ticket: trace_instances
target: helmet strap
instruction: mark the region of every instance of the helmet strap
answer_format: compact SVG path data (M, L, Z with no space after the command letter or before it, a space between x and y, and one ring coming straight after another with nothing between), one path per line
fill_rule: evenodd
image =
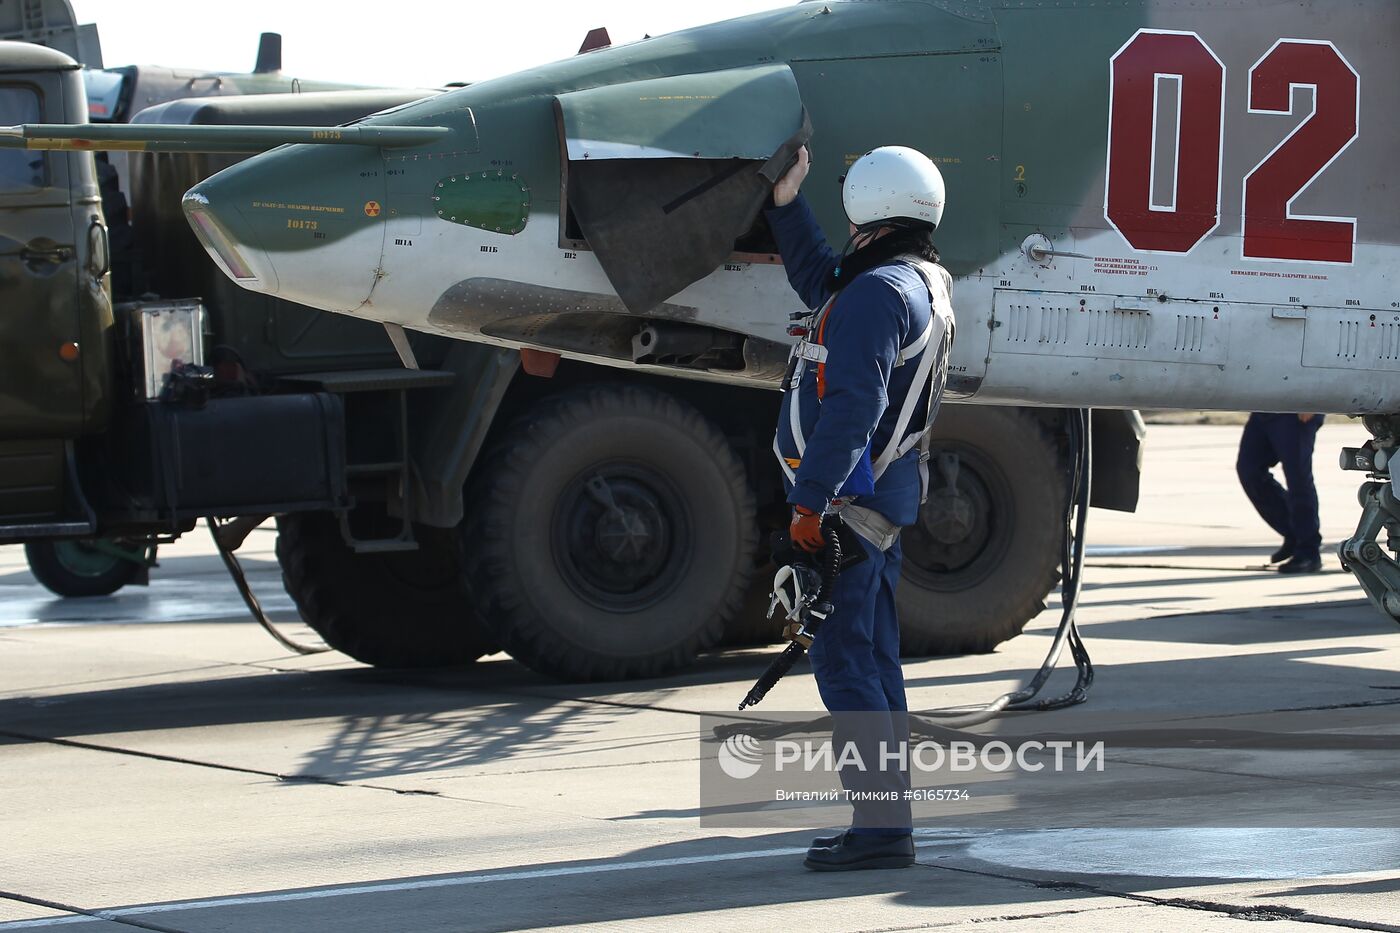
M856 231L848 239L841 252L840 256L832 274L834 280L841 281L842 268L851 252L858 237L860 237L863 229L859 226Z
M840 291L862 272L910 251L918 251L918 247L909 240L921 228L928 229L930 225L905 218L895 218L868 222L857 227L855 233L848 239L830 276L828 286L832 292ZM869 238L857 247L857 243L862 237L882 229L887 229L891 232L887 237ZM932 259L937 261L936 252Z
M843 249L837 265L833 273L833 277L839 280L841 276L842 266L852 252L864 248L874 242L873 234L886 227L896 228L898 223L887 220L875 220L856 226L855 232L849 237ZM854 245L864 237L865 241L858 247Z

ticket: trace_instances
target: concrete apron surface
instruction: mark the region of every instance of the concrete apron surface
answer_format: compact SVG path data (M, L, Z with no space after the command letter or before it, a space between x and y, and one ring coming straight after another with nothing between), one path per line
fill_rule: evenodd
M0 548L0 930L347 931L563 928L749 930L787 926L839 931L975 926L1031 930L1226 930L1269 919L1277 930L1335 927L1400 931L1400 784L1390 752L1336 751L1320 766L1299 769L1270 752L1239 754L1202 784L1182 756L1163 751L1120 755L1106 792L1034 796L974 826L920 825L918 866L904 871L813 875L799 866L812 831L699 827L699 713L731 710L775 649L714 652L688 673L655 682L555 685L499 655L460 672L372 671L340 655L288 656L244 616L203 532L165 551L149 587L94 600L54 600L26 574L21 550ZM1151 429L1140 514L1093 513L1081 623L1099 672L1088 706L1046 715L1049 722L1085 711L1178 715L1209 727L1280 709L1320 734L1341 728L1348 710L1400 709L1400 628L1377 615L1331 555L1323 575L1282 579L1262 568L1276 542L1240 494L1232 472L1237 427L1175 426ZM1019 684L1040 664L1059 617L1057 600L1022 635L988 655L907 662L911 705L927 709L983 701ZM1357 476L1336 471L1335 448L1364 439L1360 427L1339 421L1321 429L1316 468L1329 549L1355 525ZM254 533L245 552L255 583L294 636L310 640L279 587L271 529ZM1308 817L1332 794L1371 800L1373 818L1337 830ZM785 679L765 705L787 710L820 709L805 666Z

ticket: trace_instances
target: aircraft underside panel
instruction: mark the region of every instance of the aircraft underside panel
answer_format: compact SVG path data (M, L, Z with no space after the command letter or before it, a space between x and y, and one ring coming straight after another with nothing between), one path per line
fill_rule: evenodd
M1100 407L1161 407L1166 399L1173 407L1254 410L1389 411L1397 406L1382 375L1400 371L1400 314L1392 321L1373 321L1371 313L1343 309L1001 289L996 292L988 375L982 386L982 397L1008 401Z
M1400 313L1328 308L1307 309L1305 317L1305 331L1302 363L1304 367L1353 371L1359 368L1393 373L1400 372Z

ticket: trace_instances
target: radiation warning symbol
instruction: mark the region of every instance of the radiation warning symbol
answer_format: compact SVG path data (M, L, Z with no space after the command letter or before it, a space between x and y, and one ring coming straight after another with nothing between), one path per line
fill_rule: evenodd
M366 202L363 209L366 216L371 217L376 217L381 213L381 205L376 201L371 200Z

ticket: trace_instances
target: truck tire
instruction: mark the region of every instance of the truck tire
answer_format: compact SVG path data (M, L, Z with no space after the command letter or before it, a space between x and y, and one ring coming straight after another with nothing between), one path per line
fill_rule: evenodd
M770 559L756 567L743 597L740 610L728 623L720 645L727 648L757 647L776 644L782 641L782 632L786 622L779 613L775 613L776 618L766 618L774 574L777 569Z
M276 551L286 589L304 621L335 649L371 666L391 668L427 668L465 665L497 649L484 632L461 579L454 530L415 526L418 550L358 554L343 540L336 515L326 512L279 515Z
M984 653L1021 632L1028 621L1044 609L1044 598L1057 583L1067 487L1065 470L1057 443L1040 419L1024 409L960 405L943 408L933 430L929 499L922 509L919 523L902 531L904 566L897 602L901 623L902 653L912 656ZM945 460L940 468L940 457L955 456L956 469Z
M111 595L137 579L144 569L141 563L95 548L92 541L72 540L47 540L25 543L25 553L31 572L40 583L56 595L64 597L87 597Z
M576 388L541 402L509 428L471 482L463 534L466 572L489 630L512 656L537 672L570 682L656 677L684 667L723 636L726 621L739 609L752 571L757 535L753 495L744 470L724 435L695 408L659 390L633 386L596 385Z

